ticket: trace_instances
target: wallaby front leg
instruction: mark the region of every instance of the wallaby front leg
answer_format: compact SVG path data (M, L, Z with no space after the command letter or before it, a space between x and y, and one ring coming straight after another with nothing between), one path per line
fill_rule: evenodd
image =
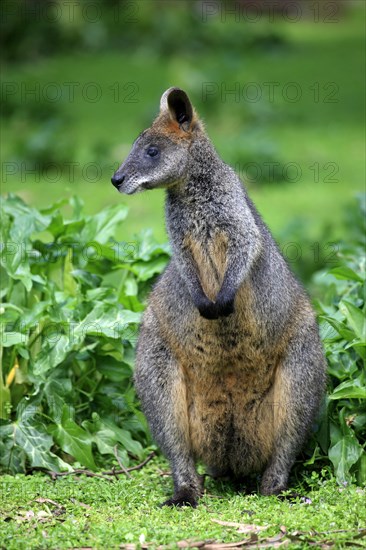
M135 385L139 396L153 436L171 465L174 484L174 496L162 504L179 506L188 505L195 507L202 492L202 484L196 471L191 447L189 430L186 386L182 367L175 358L160 335L157 322L152 312L148 310L141 330L136 360Z
M257 259L261 251L261 242L258 237L258 229L253 221L248 230L248 235L243 235L241 239L233 238L229 241L227 255L228 257L227 266L223 280L215 301L215 305L219 316L222 317L227 316L234 312L234 303L237 291L250 272L256 259ZM248 224L250 218L248 212Z
M190 250L186 248L179 252L181 261L180 260L178 268L186 284L188 291L195 306L198 310L201 316L211 320L218 319L219 315L218 315L214 301L207 295L211 293L207 289L207 285L204 284L204 280L194 260Z
M227 316L234 312L234 302L237 291L249 273L261 250L261 244L258 238L258 229L251 217L249 210L246 218L250 227L245 235L236 235L238 229L234 227L230 235L225 231L217 229L215 235L206 242L198 241L192 234L185 237L183 246L175 253L180 256L179 266L184 266L182 273L192 298L201 315L208 319L216 319ZM250 219L253 225L249 224Z

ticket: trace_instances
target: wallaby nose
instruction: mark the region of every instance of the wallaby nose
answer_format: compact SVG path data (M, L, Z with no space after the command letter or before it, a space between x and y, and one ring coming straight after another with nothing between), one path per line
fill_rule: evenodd
M111 180L112 184L118 189L118 188L123 182L125 178L125 175L116 173L112 176Z

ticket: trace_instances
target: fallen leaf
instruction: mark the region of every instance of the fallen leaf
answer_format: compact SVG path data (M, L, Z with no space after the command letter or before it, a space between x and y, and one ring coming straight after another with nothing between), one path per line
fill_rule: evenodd
M43 503L49 503L59 508L63 507L56 502L52 500L47 498L40 497L36 499L35 498L34 502Z
M258 539L256 535L252 535L249 539L242 540L237 542L227 543L218 543L208 544L204 546L204 550L216 550L234 548L250 545L252 544L257 545L257 543Z
M37 515L37 518L41 519L45 518L49 518L52 514L46 511L42 510L38 512L37 511L36 517Z
M212 539L204 541L197 541L189 539L187 540L183 540L176 543L179 549L180 548L206 548L206 545L214 542L214 539Z
M172 474L171 471L164 471L160 470L159 472L159 476L164 477L171 477Z
M251 545L251 547L260 548L279 548L279 547L288 545L290 542L289 540L285 540L280 542L271 542L268 538L268 541L265 541L265 542L253 545Z
M80 502L75 499L71 497L70 500L72 503L77 505L81 507L83 507L89 509L91 508L91 506L84 503ZM109 518L109 521L112 521L112 518Z
M218 524L229 527L234 527L238 528L238 533L254 533L259 532L267 529L271 526L260 526L253 524L244 524L235 522L231 522L223 521L215 519L210 520Z

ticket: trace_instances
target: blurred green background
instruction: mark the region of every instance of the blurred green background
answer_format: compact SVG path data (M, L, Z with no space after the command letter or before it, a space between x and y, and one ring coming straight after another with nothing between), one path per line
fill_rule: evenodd
M207 130L220 155L235 168L246 184L252 198L291 262L305 281L314 270L334 260L332 242L347 235L346 212L356 193L364 189L365 148L364 129L365 102L364 45L365 2L352 0L327 2L246 0L232 2L208 1L61 1L34 0L15 2L5 0L2 4L2 76L1 191L17 193L30 204L41 207L75 193L85 201L87 213L95 213L106 205L121 202L128 204L131 213L117 238L130 241L141 228L152 227L158 239L165 239L163 191L153 191L127 198L117 194L110 182L111 175L127 154L134 138L150 124L157 111L162 91L173 85L185 88L205 122Z

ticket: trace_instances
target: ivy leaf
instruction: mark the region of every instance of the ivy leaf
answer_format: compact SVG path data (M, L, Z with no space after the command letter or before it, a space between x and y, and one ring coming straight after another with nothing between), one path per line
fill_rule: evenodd
M60 334L55 334L50 336L49 340L46 342L37 356L33 368L33 374L36 376L40 376L51 370L62 362L66 357L71 348L70 340L66 335Z
M70 467L52 452L50 450L53 444L52 437L46 432L45 425L38 419L33 406L25 407L21 411L20 418L11 424L0 428L0 437L3 442L6 458L2 463L10 470L14 473L21 470L21 466L24 462L24 457L31 467L36 467L43 468L58 472L61 469L70 469ZM19 453L19 448L24 454L23 458Z
M14 433L13 424L10 423L6 424L0 425L0 464L5 471L14 474L20 472L24 472L26 468L26 454L22 448L18 446L14 440Z

